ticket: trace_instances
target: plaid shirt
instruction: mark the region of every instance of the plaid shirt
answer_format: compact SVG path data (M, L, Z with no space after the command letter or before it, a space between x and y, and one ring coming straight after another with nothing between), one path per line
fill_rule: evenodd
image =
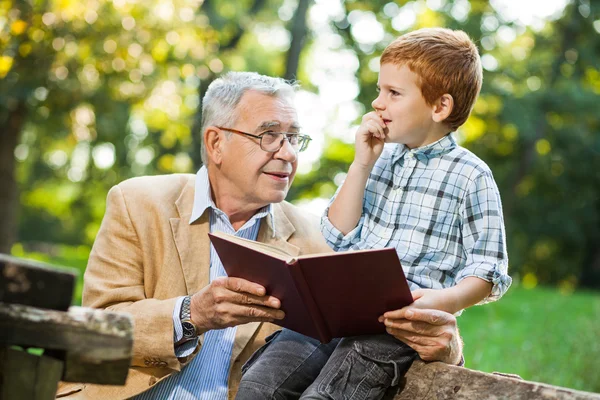
M321 222L321 229L327 242L337 251L392 247L396 248L411 289L424 288L440 289L453 286L466 277L475 276L493 283L492 293L483 303L500 299L512 282L507 273L508 262L501 202L499 191L488 166L471 152L457 145L453 137L448 135L434 143L412 150L403 145L387 145L374 167L367 182L362 214L356 228L344 236L329 220L327 207Z

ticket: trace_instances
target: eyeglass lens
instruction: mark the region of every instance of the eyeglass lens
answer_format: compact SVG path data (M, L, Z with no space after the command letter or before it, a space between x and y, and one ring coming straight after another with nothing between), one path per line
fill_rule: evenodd
M300 151L304 150L305 146L306 139L297 135L290 135L283 133L273 133L267 132L261 135L261 143L264 150L269 151L277 151L283 146L284 134L294 150Z

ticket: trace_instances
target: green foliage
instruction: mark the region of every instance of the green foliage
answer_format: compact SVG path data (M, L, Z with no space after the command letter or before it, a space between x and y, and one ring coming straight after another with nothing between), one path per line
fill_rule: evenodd
M503 199L511 275L517 277L531 274L540 283L600 287L600 251L597 244L600 240L600 124L596 116L600 99L600 73L597 59L600 55L600 3L580 0L571 1L557 20L547 22L540 31L524 26L499 14L487 0L469 1L467 15L455 12L462 2L456 1L441 2L438 10L427 9L421 2L404 1L393 4L386 1L358 2L344 2L345 18L332 23L361 64L356 75L361 85L358 99L368 111L375 96L377 73L372 70L370 63L394 37L405 32L393 29L393 19L404 10L417 9L415 22L408 29L435 26L443 26L464 30L478 43L480 52L485 58L484 83L481 95L469 120L457 133L460 143L482 158L492 169ZM319 163L326 168L318 174L312 173L297 180L302 183L300 189L314 195L313 185L322 185L322 176L334 177L347 169L347 165L337 164L338 152L346 150L326 151ZM373 44L361 42L352 28L361 22L359 15L373 15L385 30L385 40ZM513 40L502 38L501 29L515 36Z
M25 2L8 0L0 2L0 126L14 116L22 116L21 141L15 152L18 163L16 177L20 187L19 240L91 245L101 222L107 190L114 184L136 175L194 171L198 163L198 104L206 85L223 70L254 70L274 76L285 73L286 39L295 5L279 0L246 0L233 3L225 0L178 0L169 4L155 0L144 2L124 0L44 1ZM405 31L427 26L443 26L467 30L486 58L483 90L471 117L457 133L460 141L490 165L500 188L504 205L511 274L545 284L600 286L600 138L597 110L600 98L600 72L597 60L600 54L600 4L583 0L571 0L561 15L536 30L504 17L486 0L442 0L434 11L425 1L376 1L341 1L341 14L329 16L341 49L350 50L360 64L356 74L360 89L357 100L367 111L376 95L377 58L388 43ZM327 138L324 153L309 173L297 177L288 199L295 200L331 196L352 159L353 145ZM383 30L382 39L373 43L361 41L356 29L364 18L373 19ZM314 88L310 70L301 65L298 75L306 87ZM406 11L414 12L414 22L398 28L396 17ZM315 33L309 36L302 54L307 54L320 39Z
M597 339L600 328L600 297L599 293L580 292L570 293L546 288L526 289L514 285L505 296L498 302L482 306L477 306L467 310L457 319L465 345L466 367L487 372L500 372L517 374L525 379L588 391L600 393L600 344Z
M15 152L18 163L16 174L21 193L19 240L91 245L101 220L105 196L111 186L127 178L147 174L182 172L194 172L194 163L188 152L198 150L192 134L192 120L199 103L201 81L210 82L216 74L228 69L257 70L270 75L283 74L284 49L272 49L260 44L256 36L245 32L254 29L286 29L276 15L266 10L281 7L281 0L240 2L183 0L165 3L155 0L146 2L93 0L81 2L69 1L44 2L0 1L0 122L2 126L20 111L19 105L24 104L26 110L20 130L21 140Z
M589 118L597 110L600 91L594 87L587 71L596 71L600 38L592 23L600 14L597 3L584 10L582 2L574 2L565 9L563 17L539 32L527 30L508 46L496 45L487 52L499 62L498 70L487 72L482 98L469 124L465 128L465 145L488 162L496 176L503 197L512 272L523 274L532 273L543 283L573 282L592 287L600 287L599 255L596 244L600 238L600 156L599 125L597 119ZM487 127L483 136L470 139L468 128L473 129L473 121L480 121ZM485 100L495 99L502 105L495 113L486 108Z
M297 177L289 191L288 198L295 199L331 198L335 192L336 186L334 182L337 175L345 172L348 166L352 162L354 155L354 148L339 140L333 139L325 143L324 153L320 160L316 162L311 171L303 175Z

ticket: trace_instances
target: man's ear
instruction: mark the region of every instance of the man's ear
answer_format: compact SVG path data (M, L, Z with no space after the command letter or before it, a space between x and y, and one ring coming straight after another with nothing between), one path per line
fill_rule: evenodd
M217 165L220 165L222 160L222 149L224 137L222 131L215 127L209 126L204 132L203 138L205 146L207 157L211 162Z
M442 122L449 117L452 112L454 104L453 97L449 94L445 93L435 103L433 107L432 113L432 117L434 121L439 123Z

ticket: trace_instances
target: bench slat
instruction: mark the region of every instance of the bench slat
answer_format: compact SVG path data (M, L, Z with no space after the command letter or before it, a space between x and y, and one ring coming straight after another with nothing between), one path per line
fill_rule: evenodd
M76 271L67 269L57 270L48 265L34 261L12 257L4 254L0 254L0 302L16 304L22 304L42 308L66 311L71 304L76 278Z
M439 362L427 363L416 360L406 374L399 386L390 390L386 393L385 400L469 400L476 399L483 400L490 399L533 400L600 400L600 395L576 390L499 375L486 373L465 368L448 365Z
M0 346L14 345L43 348L51 351L52 355L66 361L62 381L98 383L117 385L124 384L131 359L133 339L133 323L131 317L126 314L80 307L71 307L68 312L41 309L22 305L0 303Z

